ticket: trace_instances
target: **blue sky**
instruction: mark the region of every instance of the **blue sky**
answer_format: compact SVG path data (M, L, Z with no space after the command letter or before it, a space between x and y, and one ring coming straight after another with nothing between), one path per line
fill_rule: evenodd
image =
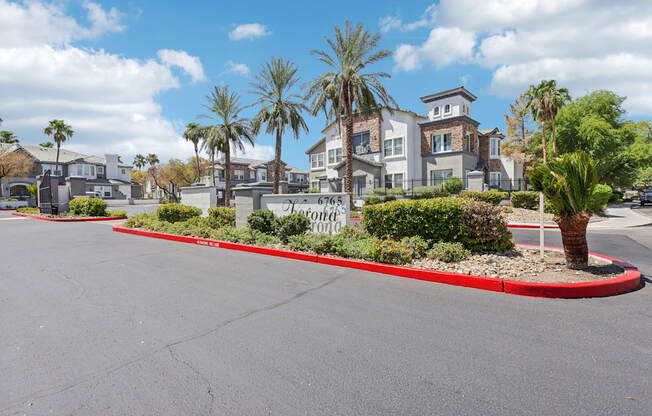
M478 96L473 115L484 127L504 127L503 114L520 91L543 78L555 78L575 96L606 87L629 97L625 104L634 119L648 119L652 113L652 81L648 72L652 61L652 7L648 1L631 1L628 8L597 0L457 1L366 2L332 1L319 9L300 1L227 3L208 1L170 2L152 1L0 1L0 91L5 91L5 99L0 101L0 115L5 121L1 128L14 131L26 144L43 142L42 127L50 118L65 118L77 132L67 147L86 153L118 152L129 159L136 153L157 152L162 158L191 156L191 148L178 139L186 123L196 120L211 86L227 84L243 94L243 103L253 103L248 84L261 65L273 55L295 61L302 81L309 81L327 68L308 53L311 49L328 47L322 36L332 36L333 26L347 19L383 34L381 46L395 52L394 56L370 69L393 74L385 84L401 108L424 113L419 96L462 85ZM292 165L307 168L305 149L320 138L325 119L305 114L311 132L295 142L290 136L284 140L283 159ZM249 156L271 158L273 138L261 134Z

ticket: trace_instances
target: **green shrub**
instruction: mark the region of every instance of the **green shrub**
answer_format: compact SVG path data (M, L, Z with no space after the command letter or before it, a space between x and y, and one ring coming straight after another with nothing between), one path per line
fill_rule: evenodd
M187 220L184 223L192 227L197 227L202 228L213 231L222 228L224 225L217 219L213 217L210 216L206 217L194 217Z
M411 258L422 258L425 256L428 249L428 243L418 236L414 236L410 237L404 237L401 241L401 245L411 251Z
M15 210L20 213L31 214L37 214L39 213L38 208L34 207L20 207Z
M432 248L427 252L427 256L429 259L447 262L459 262L468 258L471 252L460 243L439 242L434 244Z
M505 251L513 248L514 245L511 239L511 233L508 229L500 208L494 205L484 202L478 201L474 201L467 204L463 207L463 221L466 227L460 240L464 246L472 251Z
M158 218L155 214L140 214L131 216L124 222L123 226L129 228L143 228L152 231L158 231L160 227L160 222Z
M287 247L295 251L311 252L318 254L328 254L332 252L333 242L333 236L326 234L305 234L301 235L290 236L288 239Z
M503 206L502 208L502 212L507 213L513 213L513 208L509 206Z
M369 251L369 260L381 263L397 265L401 265L409 263L412 259L411 255L411 251L400 243L390 239L373 239Z
M463 198L472 199L472 200L481 201L497 205L509 195L505 192L501 192L496 190L491 190L489 191L469 191L461 192L459 196Z
M378 197L366 197L368 198L364 198L365 207L367 205L373 205L377 204L382 203L382 199Z
M619 190L612 189L612 194L608 202L611 203L618 203L623 202L624 196L624 192L623 192Z
M322 192L318 189L311 189L307 192L310 193L319 193Z
M127 214L125 210L109 210L111 211L107 211L106 215L110 217L126 216Z
M73 215L93 217L99 217L106 216L106 208L107 204L105 200L100 199L90 198L75 198L69 202L69 207L70 211Z
M612 195L612 190L610 186L602 184L597 184L595 187L592 195L588 205L589 209L594 212L600 212L607 204Z
M159 206L156 211L157 215L160 220L172 223L185 221L191 218L200 216L203 212L198 207L186 206L179 203L171 203Z
M365 230L373 236L381 238L389 237L398 242L405 237L419 236L427 242L444 241L457 241L462 233L463 229L463 205L469 201L461 198L446 197L448 198L440 198L413 200L403 200L385 204L365 206L363 210L363 218L362 222Z
M397 187L393 187L395 188L388 188L386 191L386 195L401 196L405 195L405 191L403 188Z
M249 216L247 220L248 225L251 229L259 231L265 234L272 235L274 234L274 222L276 217L272 211L266 210L254 210Z
M266 234L248 227L247 228L239 229L232 227L223 227L223 228L213 233L213 238L214 238L220 241L225 241L244 244L264 246L270 246L281 245L282 243L280 239L274 236Z
M290 236L305 234L310 228L310 219L304 214L295 213L282 217L275 218L274 223L274 234L278 237L285 243L287 243Z
M235 227L235 208L221 207L217 207L208 209L208 216L216 221L216 224L220 224L216 228L223 226L228 226Z
M374 188L371 192L372 195L377 195L382 196L387 195L387 189L385 188Z
M383 202L389 202L397 200L396 196L390 195L388 195L383 198Z
M458 194L462 191L464 186L462 180L459 178L455 177L451 177L445 181L443 187L445 191L451 194Z
M517 208L521 208L534 210L538 209L539 203L539 193L535 191L516 191L511 193L511 202L513 207Z

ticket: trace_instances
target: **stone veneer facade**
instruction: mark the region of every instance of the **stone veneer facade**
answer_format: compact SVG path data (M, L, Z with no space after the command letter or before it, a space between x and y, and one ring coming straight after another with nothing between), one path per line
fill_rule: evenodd
M438 134L442 135L448 133L452 133L452 138L451 151L457 151L468 150L474 153L478 153L477 142L478 132L476 126L464 120L455 120L448 122L444 122L431 125L421 126L421 155L427 155L432 154L432 137ZM467 134L471 134L471 150L465 148L465 138Z
M381 130L381 118L375 115L368 118L363 118L359 116L354 117L353 130L353 134L369 131L370 135L370 148L371 152L380 152L382 148L381 143L382 143ZM343 138L345 134L343 129L342 134Z

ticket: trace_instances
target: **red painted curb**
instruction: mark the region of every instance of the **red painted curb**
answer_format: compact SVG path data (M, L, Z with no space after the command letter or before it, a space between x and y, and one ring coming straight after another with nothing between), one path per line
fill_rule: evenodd
M104 221L117 220L126 219L127 216L101 217L93 218L54 218L46 217L38 215L22 213L18 212L14 212L12 215L31 218L44 221L57 222L81 222Z
M591 282L559 284L514 281L505 279L459 274L455 273L383 264L361 260L349 259L254 246L245 244L218 241L193 237L181 236L123 227L115 224L113 231L174 241L268 255L368 271L400 277L479 289L531 297L560 298L599 297L614 295L630 291L640 287L641 273L633 266L623 261L599 254L593 253L589 254L615 262L625 268L625 274L611 279ZM545 248L555 250L564 250L558 247L545 246ZM518 244L522 246L539 247L531 244Z

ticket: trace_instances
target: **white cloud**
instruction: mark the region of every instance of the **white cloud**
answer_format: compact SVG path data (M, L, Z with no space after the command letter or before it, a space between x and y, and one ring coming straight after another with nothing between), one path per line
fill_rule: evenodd
M260 37L266 36L271 34L267 27L261 24L257 23L250 23L248 24L242 24L235 27L229 34L229 38L232 40L238 40L247 39L251 40Z
M15 3L0 0L0 25L4 33L0 40L0 113L5 121L3 127L14 131L25 144L35 144L44 141L43 128L50 119L58 118L63 119L74 128L75 134L66 147L80 152L99 155L108 152L121 154L127 160L136 153L157 153L163 161L171 157L188 157L192 155L192 146L184 141L172 122L163 117L160 106L154 98L163 91L178 88L180 83L171 71L170 65L180 66L194 78L199 77L201 67L191 64L200 61L180 51L161 55L162 63L154 59L133 59L99 50L83 48L69 43L81 38L97 37L101 34L123 30L117 22L121 13L116 10L104 11L93 3L83 3L89 11L90 27L84 27L66 14L59 4L34 1Z
M232 74L244 76L246 77L250 74L250 70L249 68L246 64L233 62L234 61L229 60L226 65L227 69L221 74Z
M165 49L163 50L159 50L157 53L161 62L169 66L175 66L179 67L191 77L193 82L201 81L205 81L206 79L203 68L199 58L189 55L187 52L174 50Z
M438 5L433 5L426 13L432 15L430 36L422 44L400 44L395 53L396 68L400 70L416 70L428 63L438 68L457 62L477 64L492 71L491 90L497 95L512 96L522 91L529 85L551 77L570 89L572 95L580 95L594 89L610 89L621 95L629 96L624 106L634 114L652 114L652 80L649 69L652 58L652 2L645 0L631 0L627 2L615 2L603 0L441 0Z
M254 159L265 160L269 160L274 158L275 152L273 146L256 144L254 147L249 144L247 142L244 146L244 152L240 152L239 150L234 148L234 157L244 157Z
M393 16L387 16L379 19L380 31L384 33L389 31L392 29L401 27L402 22L400 18Z

